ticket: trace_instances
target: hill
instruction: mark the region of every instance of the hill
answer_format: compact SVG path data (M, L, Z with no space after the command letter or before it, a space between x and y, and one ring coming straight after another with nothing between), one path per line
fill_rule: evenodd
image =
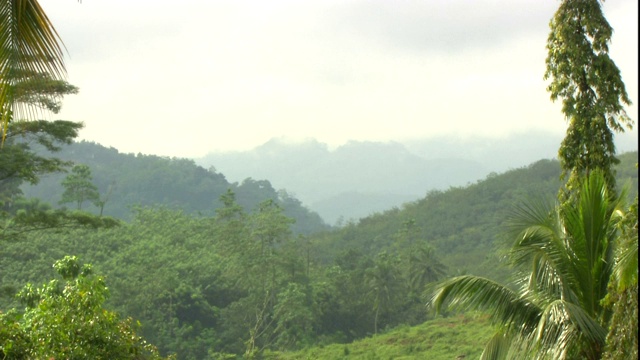
M499 280L509 277L509 270L500 266L500 255L508 243L499 233L510 208L522 201L540 196L553 201L559 184L559 163L553 160L541 160L525 167L487 176L484 180L462 187L431 191L426 197L346 224L341 228L324 231L305 237L293 236L288 229L289 221L276 207L264 206L245 214L230 202L213 217L157 206L136 209L132 220L110 229L80 229L65 231L40 231L27 234L18 241L6 241L0 254L0 312L16 304L15 294L25 282L40 283L48 279L52 263L66 254L72 254L94 265L97 274L103 274L112 295L107 304L125 317L130 316L142 322L141 333L165 354L178 353L178 359L224 358L224 353L243 354L251 343L276 356L347 358L364 359L386 354L386 358L428 358L448 352L453 356L478 353L480 347L473 344L460 348L445 344L447 337L461 334L464 339L481 339L484 329L471 336L471 327L454 325L455 334L437 327L447 326L446 319L432 324L424 307L430 283L462 272L484 275ZM637 152L620 155L618 175L631 181L633 190L637 189ZM408 326L437 324L432 333ZM267 187L267 182L250 180L253 190ZM361 343L345 344L377 334ZM402 347L393 345L404 342L413 346ZM408 258L413 259L412 268L407 268Z
M328 360L338 360L392 359L415 360L421 359L440 360L463 359L475 359L479 358L486 343L491 336L493 331L487 316L471 315L458 315L451 317L434 319L413 327L403 326L380 335L355 341L349 344L341 344L319 345L295 352L268 353L263 358L271 360L301 360L305 359Z
M241 181L246 178L267 179L277 188L286 188L311 209L319 214L330 224L343 220L358 219L425 196L428 191L467 185L483 178L492 172L499 173L525 166L540 159L551 159L557 157L557 150L562 139L562 135L538 131L530 131L498 138L478 137L463 138L451 137L437 137L396 142L351 141L334 149L313 139L295 142L280 138L275 138L249 151L210 153L194 161L208 169L212 166L232 181ZM630 134L624 134L616 137L616 145L619 151L637 151L637 138Z
M314 239L321 247L325 257L330 260L342 252L356 249L370 255L395 248L398 234L407 221L414 221L414 237L428 242L452 272L467 272L502 279L508 275L496 264L500 263L500 250L506 245L500 231L514 206L529 200L553 201L561 184L559 163L555 160L540 160L528 166L508 171L502 174L491 173L484 179L463 187L452 187L445 191L435 190L429 192L426 197L346 224L339 230L317 235ZM618 182L622 185L629 181L632 196L637 193L638 182L637 151L619 155L621 162L617 167Z
M242 179L249 177L268 179L279 188L285 188L295 193L298 198L319 214L329 223L333 224L340 218L355 219L396 206L422 196L429 190L462 185L486 175L487 169L477 162L449 156L433 159L426 159L407 150L404 145L398 143L360 142L352 141L331 151L326 145L313 140L300 143L291 143L278 139L272 140L248 152L210 154L196 161L205 167L213 166L231 179Z
M267 180L255 180L248 178L240 183L227 181L224 175L211 169L207 170L195 164L194 160L138 154L120 153L116 148L107 148L98 144L83 141L74 143L65 147L58 153L54 154L58 158L80 164L88 165L92 172L93 180L103 197L109 196L103 214L122 219L131 219L132 210L135 206L164 205L204 216L212 216L221 205L219 201L220 196L230 189L235 193L238 203L247 210L251 210L266 199L273 199L285 209L285 213L296 221L293 227L295 232L307 234L323 230L328 228L319 215L309 210L297 199L283 190L276 191ZM22 189L26 196L39 198L54 205L58 204L63 190L60 184L67 174L54 174L45 177L35 186L24 185ZM96 213L100 210L88 204L85 210Z

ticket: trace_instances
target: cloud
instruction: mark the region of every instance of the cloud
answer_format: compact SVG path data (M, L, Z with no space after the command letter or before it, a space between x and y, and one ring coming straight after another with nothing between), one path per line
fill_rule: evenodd
M251 149L273 137L316 138L333 146L352 140L388 140L446 134L502 134L534 128L561 133L565 126L558 104L551 104L542 79L548 23L559 2L555 1L483 0L414 1L352 0L236 0L134 1L122 0L74 2L70 1L40 0L69 48L69 81L80 87L80 94L65 100L61 116L88 124L81 136L124 151L180 156L199 156L214 149L235 150ZM616 42L628 38L629 6L637 8L635 0L606 1L605 6L616 22L612 52L623 68L623 75L637 73L637 51L637 16L634 45L623 47ZM638 89L636 80L629 82L629 89Z
M385 46L407 51L417 51L453 53L471 49L485 49L489 47L498 47L524 35L545 30L556 5L552 2L534 1L452 0L448 1L418 1L414 0L388 1L379 0L352 2L336 11L334 22L337 28Z

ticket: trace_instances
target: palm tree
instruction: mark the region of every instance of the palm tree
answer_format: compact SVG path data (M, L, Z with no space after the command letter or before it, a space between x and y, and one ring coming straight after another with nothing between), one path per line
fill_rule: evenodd
M15 118L33 118L39 110L37 104L20 101L20 94L16 90L17 84L27 82L32 83L40 78L47 81L56 80L63 80L65 72L61 39L37 0L0 0L0 125L3 143L6 135L8 123Z
M607 294L607 286L613 270L614 258L614 245L619 232L616 224L624 195L614 195L609 192L603 172L593 171L581 186L578 199L572 206L550 208L539 204L524 206L516 209L511 228L516 240L509 254L512 265L529 270L519 279L519 291L484 278L469 276L456 277L439 284L434 291L430 304L437 310L448 304L470 309L487 310L499 327L496 333L486 346L481 359L600 359L607 334L607 325L612 312L601 303Z
M445 276L447 267L436 257L435 250L427 244L421 244L421 245L414 247L412 254L410 254L410 258L412 265L411 272L409 275L409 287L412 292L416 293L421 292L426 284L440 280Z
M373 296L374 324L374 334L377 334L379 317L381 312L387 310L391 305L398 286L398 270L393 261L384 250L382 253L378 254L377 258L373 267L367 269L365 276L367 286L369 290L369 295Z

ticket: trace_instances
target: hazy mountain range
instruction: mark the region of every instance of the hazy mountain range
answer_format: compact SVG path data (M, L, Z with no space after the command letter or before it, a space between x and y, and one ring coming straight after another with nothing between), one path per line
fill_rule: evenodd
M237 152L211 153L201 158L195 159L196 163L206 168L214 168L231 182L239 182L247 178L268 179L275 189L285 189L331 224L344 220L360 218L422 197L429 191L464 185L485 178L488 174L525 166L537 160L555 158L562 136L541 132L530 132L510 136L501 139L440 137L406 142L369 142L353 141L334 149L313 139L297 142L275 138L249 151ZM621 151L637 150L637 145L632 138L619 139L617 147Z

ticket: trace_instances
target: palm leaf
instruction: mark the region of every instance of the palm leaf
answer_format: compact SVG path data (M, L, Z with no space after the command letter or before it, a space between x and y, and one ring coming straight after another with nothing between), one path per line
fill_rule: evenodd
M467 309L487 310L493 320L507 327L515 326L532 332L536 327L542 310L536 305L507 287L485 278L469 275L464 275L447 280L437 285L429 304L438 312L446 305Z
M607 288L613 269L617 231L617 220L615 214L621 206L623 199L619 194L610 194L604 177L599 171L593 171L583 185L576 205L563 208L564 225L571 248L575 254L572 264L576 276L579 281L573 284L576 292L580 293L581 306L593 316L602 312L601 300L605 297L608 292Z
M611 311L602 305L613 271L615 243L621 232L628 238L619 256L620 261L629 261L615 278L622 277L627 272L634 272L637 280L637 214L630 225L618 226L623 195L610 193L603 172L593 171L583 183L577 197L568 203L552 208L541 202L516 207L510 220L508 231L516 239L509 253L512 264L521 269L527 268L526 275L520 279L521 291L517 292L490 280L472 276L457 277L438 284L429 303L438 310L447 305L488 311L494 321L502 326L488 344L482 357L488 359L524 358L531 359L572 359L579 358L596 359L600 357L606 338L606 327Z
M24 74L47 74L52 80L62 80L65 75L65 70L61 40L53 25L39 4L37 0L2 0L0 4L0 123L2 130L2 143L6 135L8 123L14 118L32 118L38 111L37 107L16 101L14 92L15 84L21 81Z
M637 228L634 236L623 243L619 258L614 269L614 275L618 285L618 290L621 291L632 285L637 283L638 279L638 243Z
M598 321L591 316L579 305L561 300L557 300L548 305L544 311L538 326L535 341L538 346L538 352L554 359L563 359L576 356L579 352L581 357L591 358L598 355L590 352L594 349L601 349L604 345L607 333L606 328L601 325ZM594 344L598 346L581 346L581 343Z
M485 347L481 355L480 360L498 360L507 359L512 345L512 337L507 333L501 330L495 333L485 346Z
M516 239L509 253L511 265L520 268L525 268L527 272L525 290L529 292L535 292L539 298L556 298L561 296L575 300L576 296L571 287L565 285L576 283L578 279L571 264L575 255L565 238L561 220L557 211L546 203L533 201L529 203L514 207L508 220L508 232Z

